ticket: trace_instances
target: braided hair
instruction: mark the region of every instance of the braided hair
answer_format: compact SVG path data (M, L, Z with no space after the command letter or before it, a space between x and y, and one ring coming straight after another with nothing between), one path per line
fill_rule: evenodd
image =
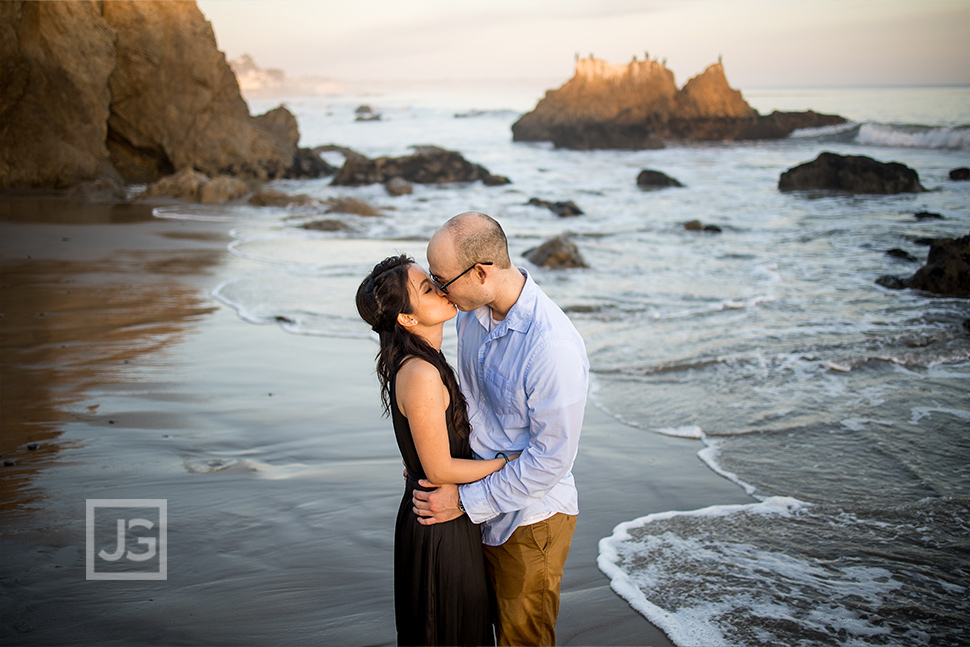
M408 290L408 268L415 262L409 255L403 254L389 257L378 263L360 285L356 294L356 305L359 315L378 334L380 345L376 358L378 379L381 385L381 398L385 416L390 415L392 405L391 396L392 385L398 371L405 362L413 357L421 358L437 368L442 381L448 389L452 405L452 424L460 436L468 436L468 422L465 398L461 392L453 369L441 353L433 348L424 338L410 333L397 322L398 313L409 314L413 312Z

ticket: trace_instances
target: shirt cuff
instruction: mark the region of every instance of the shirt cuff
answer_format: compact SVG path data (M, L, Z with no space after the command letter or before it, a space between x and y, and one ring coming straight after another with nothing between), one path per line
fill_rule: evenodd
M493 508L488 499L485 487L482 481L459 485L459 494L461 502L465 509L466 514L473 523L480 524L494 518L499 515Z

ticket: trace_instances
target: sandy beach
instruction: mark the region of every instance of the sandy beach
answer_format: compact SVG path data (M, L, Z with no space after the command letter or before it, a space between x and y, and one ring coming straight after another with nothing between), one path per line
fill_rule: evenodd
M276 325L253 326L209 295L240 260L228 252L230 224L153 219L150 205L90 205L43 195L3 199L0 208L2 395L2 495L0 636L5 644L299 645L304 644L393 645L392 544L394 516L402 491L401 468L389 422L380 417L372 340L287 334ZM700 443L627 427L590 404L575 470L582 508L564 580L558 635L563 645L669 645L667 638L614 593L596 565L597 545L617 524L642 514L752 501L738 487L710 471L697 457ZM163 581L88 581L85 576L86 499L167 500L167 578Z

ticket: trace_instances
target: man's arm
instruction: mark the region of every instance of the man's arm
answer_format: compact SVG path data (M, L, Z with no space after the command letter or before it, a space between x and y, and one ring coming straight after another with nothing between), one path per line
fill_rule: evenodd
M542 498L571 471L577 454L588 388L588 363L583 349L573 339L554 339L546 341L533 352L526 370L526 398L531 437L529 443L517 460L482 480L461 486L461 501L471 520L477 523L489 520L500 514L517 511ZM450 493L436 502L443 507L457 506L456 497Z
M430 525L450 521L462 515L463 511L459 509L459 498L458 487L452 484L438 485L422 479L418 483L425 487L438 488L430 491L426 491L415 489L412 497L413 511L418 517L418 522L424 525Z

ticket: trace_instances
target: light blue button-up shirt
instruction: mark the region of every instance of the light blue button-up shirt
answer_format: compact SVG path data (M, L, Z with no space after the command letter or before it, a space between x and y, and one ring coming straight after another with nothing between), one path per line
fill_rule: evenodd
M480 458L493 458L497 452L522 453L518 459L482 480L460 486L461 501L471 521L482 524L484 544L497 545L504 543L518 526L534 523L557 513L578 514L578 494L571 471L577 454L588 388L589 364L583 340L565 313L543 292L525 270L521 270L527 279L521 293L508 315L491 330L491 314L488 306L458 314L458 371L461 388L467 400L472 451Z

